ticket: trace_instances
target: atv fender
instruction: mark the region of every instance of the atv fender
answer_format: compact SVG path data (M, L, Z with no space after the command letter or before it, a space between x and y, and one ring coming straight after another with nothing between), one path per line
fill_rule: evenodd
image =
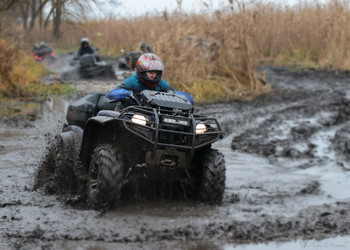
M80 159L82 163L86 166L90 162L91 155L94 149L98 144L102 143L103 138L106 138L106 135L102 136L107 131L114 131L118 125L117 126L118 120L112 117L104 116L96 116L89 119L86 124L84 130L82 141L82 145L80 153Z

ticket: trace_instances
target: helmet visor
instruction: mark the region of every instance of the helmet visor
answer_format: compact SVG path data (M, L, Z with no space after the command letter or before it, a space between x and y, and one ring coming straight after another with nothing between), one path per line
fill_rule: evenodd
M163 71L164 67L163 63L160 61L150 61L149 67L148 71Z
M143 64L141 66L140 70L141 72L148 71L162 71L164 70L164 66L162 62L161 61L151 60L153 61L149 61L143 62Z

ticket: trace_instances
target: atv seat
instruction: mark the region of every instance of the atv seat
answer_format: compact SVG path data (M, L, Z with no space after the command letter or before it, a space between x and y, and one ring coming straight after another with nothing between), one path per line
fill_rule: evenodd
M97 115L98 116L106 116L114 118L118 117L120 114L120 112L108 110L102 110L98 112Z
M98 110L113 110L111 111L115 110L116 106L116 103L110 102L109 103L109 99L103 95L99 98L97 105Z
M105 97L103 93L92 93L94 94L89 94L85 96L70 104L68 108L67 117L66 117L69 125L76 125L82 128L84 128L86 122L90 118L96 115L100 111L112 111L116 108L116 103L112 103L108 102L109 99ZM112 113L107 116L112 116Z

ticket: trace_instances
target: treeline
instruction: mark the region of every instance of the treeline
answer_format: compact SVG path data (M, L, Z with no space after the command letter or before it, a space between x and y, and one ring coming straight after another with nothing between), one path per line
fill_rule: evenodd
M62 26L63 20L71 22L84 18L85 14L92 10L93 7L99 5L101 1L99 0L1 0L0 5L0 34L7 36L15 36L19 30L18 27L21 26L22 30L26 35L30 36L34 30L36 28L42 32L43 30L47 30L49 25L51 25L50 31L55 39L61 38L62 32ZM109 2L117 7L120 3L115 0L104 1L104 2Z

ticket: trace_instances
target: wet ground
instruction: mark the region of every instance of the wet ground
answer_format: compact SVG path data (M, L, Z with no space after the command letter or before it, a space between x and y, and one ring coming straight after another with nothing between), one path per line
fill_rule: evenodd
M53 99L41 106L37 111L41 118L34 121L19 122L10 118L2 118L0 124L0 249L205 249L346 249L350 244L350 184L349 180L350 136L350 92L348 92L350 81L349 75L323 72L290 72L276 68L263 68L275 90L271 93L249 102L236 102L198 107L197 112L217 118L225 132L225 138L213 145L225 155L227 174L224 202L219 205L201 204L189 201L132 203L102 214L92 210L74 206L74 201L32 190L36 171L46 149L46 140L59 131L65 121L64 115L69 100ZM116 82L75 82L77 90L86 92L113 87Z

